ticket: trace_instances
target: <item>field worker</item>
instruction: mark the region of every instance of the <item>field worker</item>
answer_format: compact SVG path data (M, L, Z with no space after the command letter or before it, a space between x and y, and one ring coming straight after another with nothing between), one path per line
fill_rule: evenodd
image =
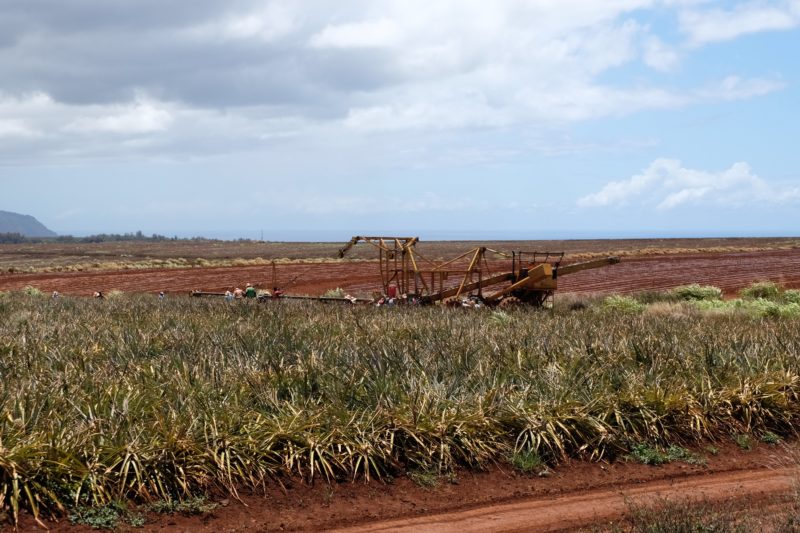
M245 290L244 297L249 299L258 297L257 296L257 292L255 288L252 284L248 283Z
M165 293L162 291L160 291L159 294L159 300L162 301L165 299Z
M225 295L225 301L229 302L232 301L233 301L234 297L232 292L228 290L226 290Z
M272 294L272 298L275 299L279 298L283 295L283 291L276 286L273 289Z
M55 299L59 298L59 294L58 291L54 291L52 294L52 298Z
M393 300L397 298L397 286L393 284L390 284L387 290L387 296L389 300Z
M93 295L94 298L101 299L101 300L105 298L102 292L103 291L95 291Z
M238 299L242 299L244 296L244 291L240 288L238 287L234 289L233 294L234 298L238 300Z

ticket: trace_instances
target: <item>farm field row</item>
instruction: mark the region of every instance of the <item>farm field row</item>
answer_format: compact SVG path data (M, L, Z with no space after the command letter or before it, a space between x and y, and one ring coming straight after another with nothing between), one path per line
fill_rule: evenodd
M232 264L236 261L313 259L320 260L334 258L349 236L340 243L294 243L185 240L153 242L139 241L94 243L56 243L0 244L0 272L16 271L65 269L98 270L113 268L159 266L173 262L171 266L213 264ZM570 240L487 241L427 241L423 236L417 247L419 253L432 259L456 256L473 247L482 246L503 250L540 250L563 251L573 256L589 254L608 253L619 255L645 255L693 252L707 253L788 249L800 247L800 238L716 238L668 239ZM356 259L374 259L375 251L371 246L361 245L348 252L348 257Z
M578 273L559 279L559 293L592 294L631 293L644 290L661 290L691 283L709 284L721 287L727 297L756 281L771 280L787 288L800 288L800 248L744 252L690 253L630 256L617 265ZM250 282L265 289L273 285L272 268L268 265L204 268L181 268L0 275L0 290L19 290L27 286L74 295L90 295L96 290L138 293L155 293L161 291L177 294L186 294L193 290L224 291ZM291 294L321 295L327 290L339 287L353 294L367 295L380 286L378 264L371 261L339 261L327 263L287 263L276 266L276 283ZM505 265L499 262L494 265L500 272Z

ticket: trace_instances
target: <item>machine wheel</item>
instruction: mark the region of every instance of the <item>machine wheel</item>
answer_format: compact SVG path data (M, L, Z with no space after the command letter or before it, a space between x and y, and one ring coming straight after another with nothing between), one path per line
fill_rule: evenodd
M518 307L524 304L521 300L513 296L509 296L504 298L499 302L498 307L501 308L511 308Z

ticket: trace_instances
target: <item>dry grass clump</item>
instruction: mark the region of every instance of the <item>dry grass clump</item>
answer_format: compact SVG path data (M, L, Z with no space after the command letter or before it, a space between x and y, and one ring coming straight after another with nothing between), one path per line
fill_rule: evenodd
M23 507L40 516L63 515L73 509L119 501L186 501L203 494L254 489L288 476L335 481L381 478L417 471L445 475L458 466L479 468L493 461L553 462L568 457L602 458L627 452L632 443L643 442L665 445L740 434L791 434L800 414L800 320L789 317L759 321L737 314L710 317L675 314L621 313L614 307L596 306L586 312L513 310L465 313L435 308L360 308L284 302L261 305L225 305L218 301L172 298L162 302L129 294L112 300L28 298L17 292L3 299L0 311L0 509L15 518Z
M648 305L645 309L645 313L652 316L673 317L682 317L695 316L699 314L698 309L694 306L685 302L658 302Z

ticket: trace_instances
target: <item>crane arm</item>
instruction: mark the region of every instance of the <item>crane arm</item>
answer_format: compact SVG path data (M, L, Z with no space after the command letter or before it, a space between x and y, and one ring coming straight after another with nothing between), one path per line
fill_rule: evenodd
M505 273L489 278L464 285L460 288L460 292L468 292L511 280L514 278L513 273ZM428 303L432 303L459 294L459 287L456 287L446 290L423 297L423 302Z
M558 267L557 271L557 275L560 276L571 274L585 270L603 267L609 265L620 263L620 258L617 256L609 256L609 257L563 266Z

